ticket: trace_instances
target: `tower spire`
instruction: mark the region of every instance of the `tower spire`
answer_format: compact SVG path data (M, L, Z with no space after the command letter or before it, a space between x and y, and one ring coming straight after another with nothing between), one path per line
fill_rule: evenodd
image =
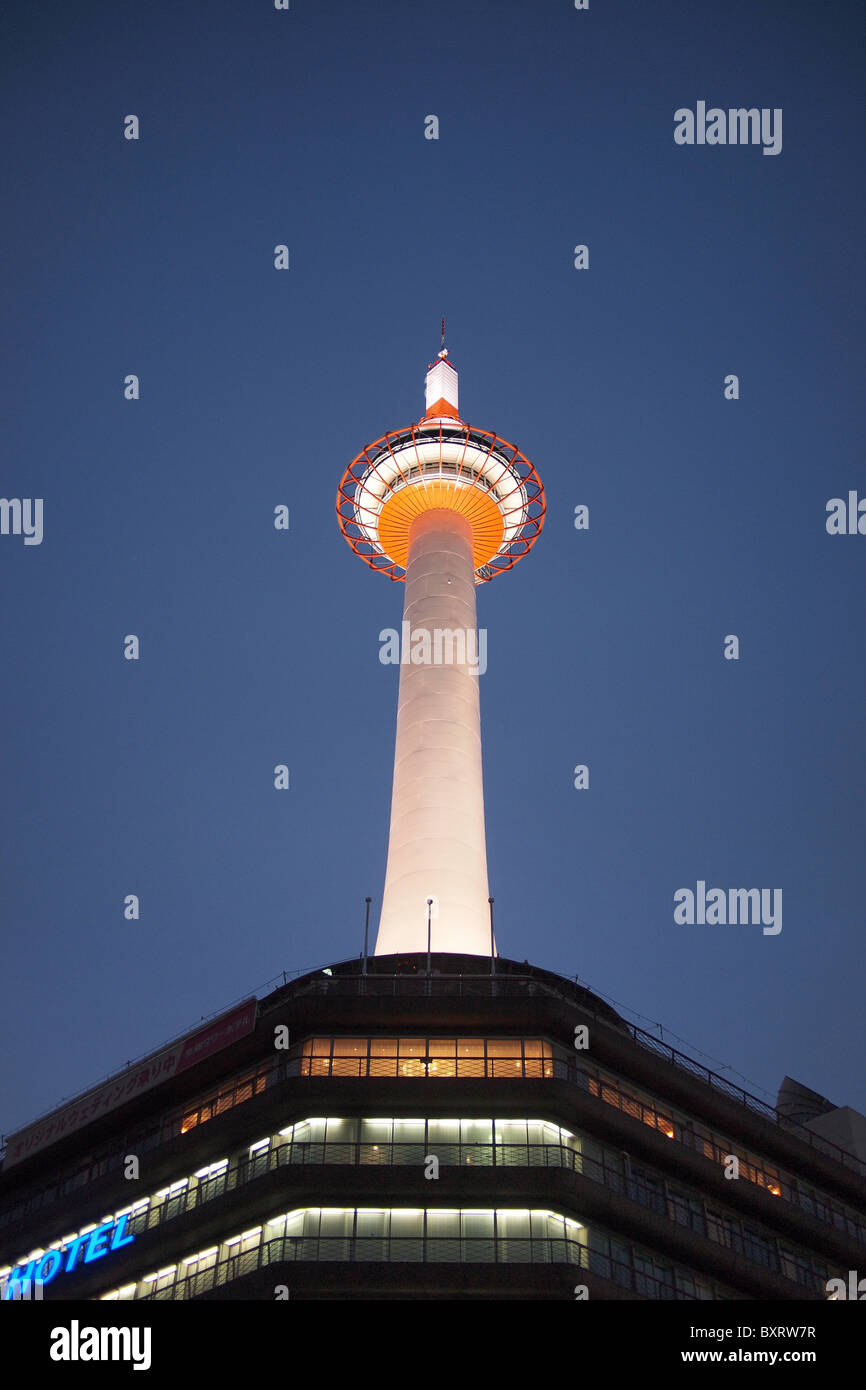
M337 510L343 532L354 551L372 567L406 583L388 857L376 955L428 950L473 955L494 953L487 868L481 753L479 678L486 668L486 634L477 630L476 587L513 565L530 549L541 529L545 510L542 484L530 461L514 446L494 434L464 424L458 413L457 373L445 350L443 317L440 352L426 374L426 413L418 424L388 434L363 450L346 470L338 492Z
M425 381L425 418L449 416L459 420L458 373L449 359L447 350L444 346L444 317L443 319L442 348L433 364L428 369Z

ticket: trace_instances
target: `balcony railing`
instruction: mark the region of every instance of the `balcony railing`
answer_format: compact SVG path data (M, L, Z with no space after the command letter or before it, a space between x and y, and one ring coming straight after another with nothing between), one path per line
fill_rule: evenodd
M190 1299L228 1284L261 1268L286 1262L395 1263L555 1264L569 1266L601 1276L642 1298L658 1300L695 1300L700 1296L675 1283L673 1269L667 1278L637 1270L611 1257L590 1251L574 1240L560 1238L398 1237L300 1237L274 1238L245 1253L228 1256L204 1270L176 1279L169 1277L161 1287L156 1279L150 1291L133 1296L144 1301Z
M778 1249L772 1237L763 1237L692 1209L678 1197L600 1162L565 1144L504 1144L437 1143L434 1148L441 1167L554 1168L571 1170L704 1237L735 1250L752 1264L778 1272L793 1282L821 1293L831 1272L825 1269L820 1273L802 1267L790 1276L783 1267L792 1261ZM215 1176L185 1188L129 1216L127 1230L138 1236L274 1171L289 1167L358 1166L423 1168L427 1157L428 1143L388 1143L293 1140L236 1162Z
M575 994L581 987L550 977L496 973L488 975L462 974L415 974L385 975L372 972L368 974L346 975L310 974L292 982L292 999L310 995L321 997L378 997L527 998L545 996L557 999L573 1007L576 1002L583 1012L612 1027L611 1019L596 1012L584 998L576 1001ZM636 1025L620 1019L620 1026L638 1046L659 1056L760 1116L764 1120L793 1135L814 1149L865 1178L866 1164L855 1156L796 1121L779 1115L774 1107ZM286 997L281 990L280 997L268 1007L263 1000L259 1006L260 1018L285 1005ZM0 1135L0 1160L5 1141Z
M459 1077L505 1077L509 1079L553 1079L565 1081L627 1113L666 1136L672 1142L699 1153L724 1167L730 1147L675 1122L673 1117L621 1089L613 1080L599 1080L592 1071L579 1065L576 1056L560 1045L544 1043L544 1056L456 1058L381 1056L361 1057L312 1055L305 1050L309 1044L298 1044L284 1055L275 1054L198 1100L198 1105L173 1108L146 1129L127 1136L117 1153L148 1152L260 1094L290 1077L366 1076ZM862 1240L866 1239L866 1226L806 1194L777 1173L767 1173L742 1160L741 1175L819 1219L822 1223ZM107 1156L91 1167L89 1178L83 1173L69 1175L63 1182L9 1206L0 1213L0 1228L13 1219L21 1219L85 1185L107 1171L112 1156Z
M392 996L468 998L532 997L548 996L574 1006L576 999L565 981L562 985L542 977L505 974L476 975L472 974L384 975L370 973L366 975L339 976L313 975L296 985L293 998L308 994L337 997ZM818 1151L862 1176L866 1176L866 1165L855 1156L796 1121L779 1115L774 1107L636 1025L621 1019L621 1026L637 1045L659 1056L759 1115L763 1119L794 1135ZM579 1008L610 1027L611 1021L596 1012L582 999Z

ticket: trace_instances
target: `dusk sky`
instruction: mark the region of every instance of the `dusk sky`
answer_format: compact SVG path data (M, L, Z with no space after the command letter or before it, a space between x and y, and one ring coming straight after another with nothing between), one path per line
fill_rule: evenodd
M8 0L2 15L3 499L43 499L42 543L0 533L3 769L0 1131L9 1133L177 1034L283 977L359 954L366 894L376 922L384 883L398 672L379 661L379 630L399 627L404 588L367 569L340 536L334 501L342 472L365 443L419 419L443 313L465 420L519 445L543 478L549 512L532 554L477 593L489 664L480 679L489 867L500 953L579 979L634 1020L772 1103L784 1074L866 1113L863 1061L866 872L864 534L828 534L828 501L866 499L863 190L865 6L857 0L594 1L578 12L572 0L315 0L77 5ZM782 929L674 922L675 892L709 888L782 890ZM677 144L675 111L765 110L780 144ZM276 765L290 767L289 790L274 789ZM589 788L574 789L575 765L589 766ZM124 659L126 636L139 637L140 659ZM140 897L139 920L123 916L128 894ZM129 374L140 378L140 400L124 399ZM273 527L278 505L290 508L289 530Z

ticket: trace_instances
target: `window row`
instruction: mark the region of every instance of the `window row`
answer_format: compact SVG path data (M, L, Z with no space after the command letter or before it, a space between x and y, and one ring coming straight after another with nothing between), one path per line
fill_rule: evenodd
M649 1299L736 1299L738 1294L681 1265L553 1211L509 1208L469 1209L305 1208L279 1215L261 1225L103 1295L103 1301L191 1298L269 1264L288 1261L383 1262L565 1263L598 1275Z
M866 1220L853 1209L779 1169L633 1085L593 1065L588 1058L544 1039L451 1037L316 1037L307 1039L283 1053L275 1053L196 1097L194 1101L165 1113L156 1124L127 1134L119 1145L90 1156L77 1169L0 1211L0 1226L11 1220L22 1220L112 1170L120 1169L125 1152L144 1153L180 1133L185 1133L243 1103L289 1076L359 1076L553 1078L566 1080L683 1145L724 1166L732 1153L739 1159L741 1176L854 1239L866 1242Z
M370 1038L317 1037L308 1039L302 1045L301 1075L315 1077L337 1076L378 1077L485 1078L553 1078L553 1044L542 1039L504 1039L416 1037Z
M590 1093L662 1133L668 1138L689 1148L725 1168L729 1167L731 1154L739 1161L739 1178L749 1181L857 1240L866 1242L866 1222L862 1215L842 1202L831 1198L725 1137L674 1108L582 1059L576 1068L576 1083Z
M127 1219L126 1229L133 1238L281 1167L299 1165L367 1165L416 1167L420 1175L431 1155L443 1166L565 1167L599 1183L707 1239L727 1247L751 1261L822 1292L828 1278L838 1273L805 1251L783 1245L775 1235L728 1212L712 1210L700 1194L674 1184L621 1151L547 1121L529 1119L455 1118L370 1118L320 1117L304 1119L170 1184L103 1220ZM29 1255L15 1263L26 1265Z

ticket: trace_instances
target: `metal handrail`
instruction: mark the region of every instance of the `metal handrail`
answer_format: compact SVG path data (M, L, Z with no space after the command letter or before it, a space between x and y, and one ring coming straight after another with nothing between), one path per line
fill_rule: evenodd
M426 1160L425 1142L394 1142L375 1145L370 1141L291 1140L260 1155L241 1159L213 1178L168 1196L156 1207L146 1208L129 1216L128 1228L131 1234L140 1235L281 1168L314 1166L381 1167L422 1166ZM663 1216L673 1224L692 1228L690 1221L683 1221L677 1213L690 1214L677 1197L664 1193L634 1177L617 1172L609 1166L563 1144L469 1143L457 1142L436 1145L442 1166L463 1166L477 1156L480 1167L531 1168L557 1168L572 1171ZM749 1262L782 1275L779 1249L774 1244L775 1264L748 1254L748 1232L737 1232L743 1257ZM706 1213L699 1234L711 1241ZM816 1276L815 1288L823 1288L822 1276ZM440 1156L444 1150L457 1151L449 1158ZM770 1232L767 1239L775 1242L777 1238ZM374 1149L382 1157L372 1158Z

